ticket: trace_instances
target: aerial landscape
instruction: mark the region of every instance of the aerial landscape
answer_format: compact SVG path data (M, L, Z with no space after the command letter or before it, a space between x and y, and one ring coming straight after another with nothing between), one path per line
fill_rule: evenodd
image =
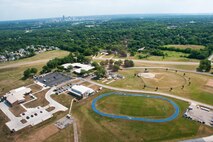
M81 0L77 1L57 0L50 1L20 0L0 0L0 127L0 142L213 142L213 14L213 2L209 0L188 0L184 1L168 0L133 1L109 0Z

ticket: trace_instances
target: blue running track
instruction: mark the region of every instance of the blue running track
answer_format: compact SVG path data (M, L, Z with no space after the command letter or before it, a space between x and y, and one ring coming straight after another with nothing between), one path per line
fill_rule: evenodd
M140 94L128 94L120 92L112 92L104 94L103 94L95 98L92 103L92 107L93 111L102 116L111 118L120 119L131 120L147 122L151 122L158 123L171 121L173 120L177 117L178 117L180 111L178 105L176 103L169 99L161 96L150 95ZM175 111L170 117L161 119L156 119L142 118L138 117L124 116L117 115L104 113L100 111L96 108L96 104L98 100L104 97L106 97L114 94L116 95L127 96L137 96L149 98L152 98L164 100L168 102L173 105L173 106L175 109Z

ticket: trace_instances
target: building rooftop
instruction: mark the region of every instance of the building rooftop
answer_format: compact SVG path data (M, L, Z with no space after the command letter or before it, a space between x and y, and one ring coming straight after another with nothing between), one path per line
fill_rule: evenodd
M70 91L71 92L79 96L81 96L86 93L90 94L94 92L94 90L88 87L81 85L73 85Z
M61 65L66 69L70 66L71 66L75 69L73 69L75 73L81 73L82 70L88 71L94 69L94 67L90 65L83 64L79 63L69 63Z
M24 95L31 92L31 89L26 87L21 87L16 89L9 91L11 92L6 93L5 97L6 97L8 102L12 104L16 102L17 101L21 101L25 100Z

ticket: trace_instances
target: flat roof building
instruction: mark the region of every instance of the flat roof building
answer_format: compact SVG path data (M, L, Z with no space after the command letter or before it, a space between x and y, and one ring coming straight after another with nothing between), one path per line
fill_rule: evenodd
M5 93L7 94L3 96L6 97L7 102L11 105L12 105L16 103L20 103L25 101L25 95L30 93L31 91L31 89L26 87L21 87L16 89L9 91L11 92Z
M83 71L81 70L88 71L94 69L94 67L90 65L83 64L79 63L69 63L61 65L66 69L70 66L74 67L73 68L73 71L78 74L79 74Z
M81 85L73 85L69 91L74 94L78 96L79 97L84 97L82 98L87 97L88 97L88 96L93 94L94 93L96 92L92 89L88 87Z

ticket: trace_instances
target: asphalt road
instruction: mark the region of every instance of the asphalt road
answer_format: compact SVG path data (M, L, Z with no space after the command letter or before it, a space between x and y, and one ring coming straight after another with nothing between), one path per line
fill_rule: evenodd
M134 61L134 62L143 63L157 64L172 65L199 65L199 62L182 62L168 61L152 61L144 60L140 60L130 59ZM111 60L109 59L118 60L124 60L126 59L112 58L104 58L100 57L102 58L98 57L100 58L96 57L93 57L94 60Z
M134 61L134 62L143 63L157 64L170 65L194 65L198 66L199 64L199 62L184 62L170 61L154 61L142 60L130 59ZM94 60L108 60L112 59L117 61L118 60L126 60L124 59L116 58L112 57L108 58L103 58L103 56L99 56L101 57L93 57ZM211 60L213 59L213 55L212 55L207 59Z
M186 70L173 68L163 67L132 67L128 68L122 68L126 70L137 69L146 69L144 68L149 69L163 69L167 70L165 69L176 71L176 70L180 72L190 73L194 73L202 75L213 76L213 74L202 72L198 72L194 70Z
M102 84L92 81L89 79L83 79L86 81L90 83L94 84L98 86L100 86L104 88L111 89L109 90L114 90L124 92L131 92L138 93L153 94L160 95L173 98L187 102L194 104L195 104L207 107L213 109L213 106L211 105L199 102L186 98L185 98L178 96L166 93L159 92L155 91L156 92L151 91L137 90L128 89L118 88Z

